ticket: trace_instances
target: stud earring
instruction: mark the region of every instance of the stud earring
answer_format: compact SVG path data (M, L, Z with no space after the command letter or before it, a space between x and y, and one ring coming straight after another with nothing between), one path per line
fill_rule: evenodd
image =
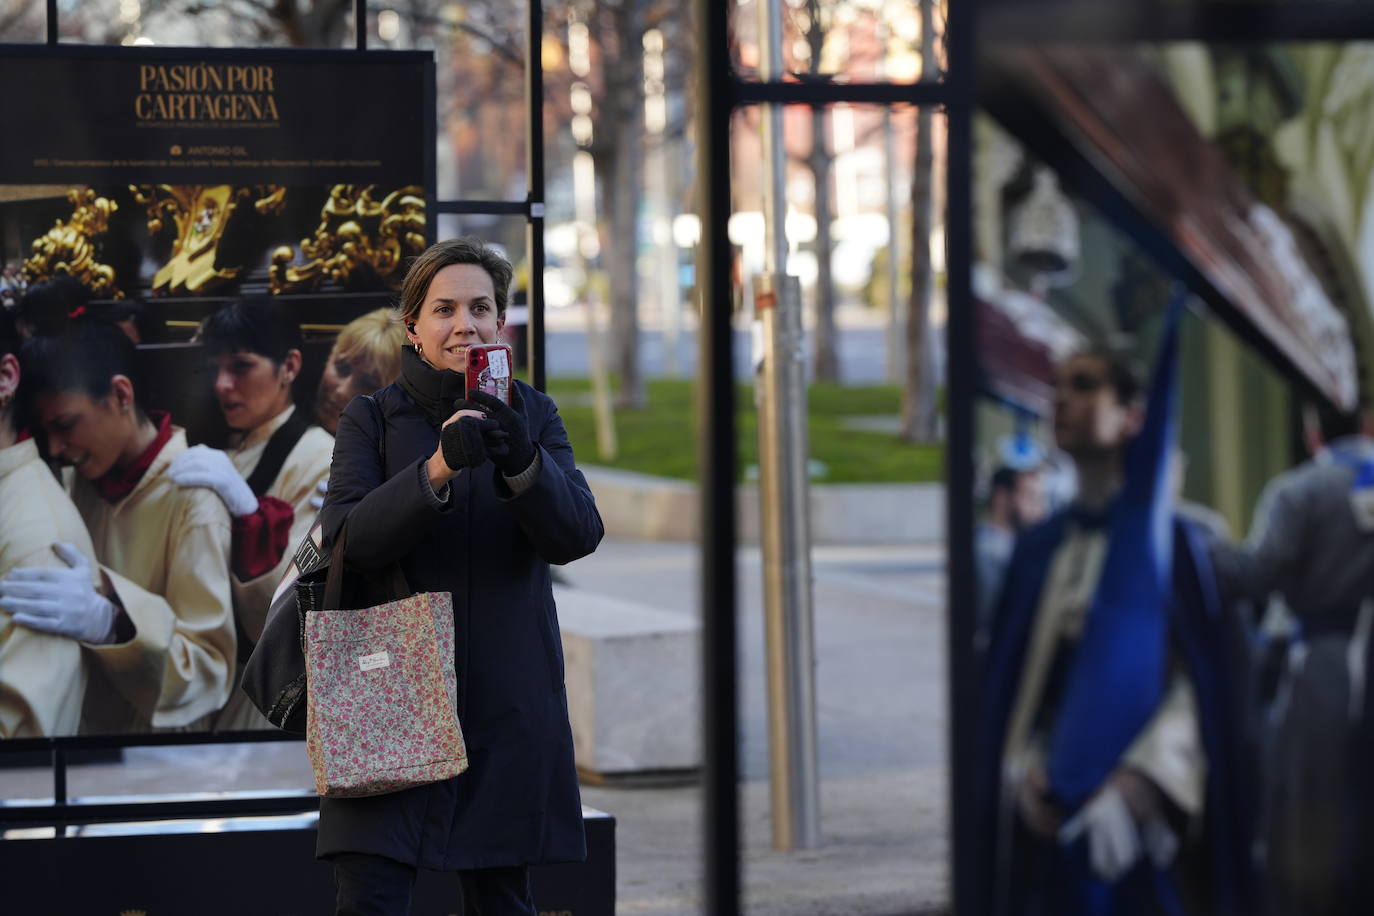
M418 356L423 356L422 346L418 341L415 345L416 352Z

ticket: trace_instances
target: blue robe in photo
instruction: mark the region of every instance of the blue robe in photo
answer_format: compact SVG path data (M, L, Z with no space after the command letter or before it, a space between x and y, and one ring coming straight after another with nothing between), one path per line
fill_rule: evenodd
M1240 785L1226 634L1214 578L1200 530L1174 516L1168 475L1175 436L1175 370L1177 329L1183 301L1176 297L1166 320L1143 428L1128 450L1123 486L1109 510L1094 519L1074 508L1025 533L1016 549L1002 591L987 657L979 751L981 865L991 871L979 884L988 891L979 913L1125 916L1138 913L1182 913L1172 868L1161 873L1147 859L1109 887L1089 869L1086 835L1069 845L1033 839L1001 799L1004 742L1047 574L1073 515L1081 526L1107 528L1108 543L1101 573L1080 637L1066 661L1066 680L1054 710L1046 763L1051 799L1070 817L1104 784L1164 697L1170 659L1176 658L1192 684L1208 766L1204 815L1209 847L1199 884L1211 915L1234 912L1244 846L1235 820L1245 808L1226 796Z
M1091 875L1084 839L1067 847L1043 843L1030 870L1041 873L1035 887L1013 886L1004 851L1011 849L1015 812L1002 810L1002 772L1005 736L1020 680L1030 633L1050 564L1073 515L1072 510L1055 516L1022 536L1010 565L988 658L979 733L978 775L979 879L975 883L984 895L972 911L983 916L1074 916L1078 914L1135 914L1181 912L1175 874L1156 874L1147 859L1111 888ZM1202 527L1177 516L1172 521L1174 561L1166 625L1171 646L1192 684L1207 767L1202 839L1198 849L1183 848L1182 856L1194 871L1190 885L1198 911L1213 916L1254 912L1251 898L1249 768L1241 756L1239 698L1233 689L1234 647L1218 598Z

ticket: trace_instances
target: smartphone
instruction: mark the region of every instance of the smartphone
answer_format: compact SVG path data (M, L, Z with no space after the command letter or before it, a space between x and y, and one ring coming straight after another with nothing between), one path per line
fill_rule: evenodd
M478 390L485 392L509 405L511 401L512 371L512 349L506 344L478 344L467 348L467 369L465 375L465 397Z

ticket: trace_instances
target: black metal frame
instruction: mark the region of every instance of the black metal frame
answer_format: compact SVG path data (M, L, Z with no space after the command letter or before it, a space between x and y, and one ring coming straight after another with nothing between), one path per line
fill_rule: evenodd
M714 0L696 0L697 56L697 174L701 228L697 287L702 291L699 339L701 382L698 388L698 411L705 430L699 441L699 487L702 537L701 572L704 791L703 796L704 912L724 916L737 913L739 897L738 748L735 528L734 492L736 437L734 417L731 269L732 254L727 227L731 206L729 179L730 122L734 107L728 36L729 4Z
M1319 3L1285 2L1225 2L1221 0L1195 0L1191 5L1173 0L1134 0L1128 3L1100 3L1095 0L1057 0L1049 3L1012 0L981 0L978 41L1073 43L1192 41L1223 43L1268 40L1299 41L1339 41L1374 40L1374 11L1359 0L1331 0Z
M904 83L775 82L735 81L735 105L776 104L831 105L837 103L859 104L948 106L951 88L948 79L942 82Z
M314 795L239 797L212 801L193 800L99 804L70 804L67 789L68 754L76 750L150 746L299 741L300 737L277 731L243 731L216 733L74 736L10 739L0 742L0 755L49 751L52 758L54 796L52 805L6 805L0 799L0 825L21 822L54 824L101 819L242 815L308 810L317 803ZM436 199L436 97L431 60L426 88L425 162L427 234L433 241L439 213L522 215L527 219L528 262L529 358L532 385L542 391L546 386L544 327L543 241L545 185L543 143L543 74L541 48L543 33L543 0L526 0L528 15L526 51L527 115L527 195L524 201ZM416 53L368 51L367 42L367 0L354 0L355 50L301 49L290 52L303 58L350 58L358 52L372 55ZM34 46L34 53L62 55L64 47L58 41L58 0L47 0L46 44ZM232 56L249 52L226 49L205 49L212 56ZM102 49L82 46L82 54L99 53ZM107 49L111 55L130 53L119 49Z
M946 28L948 71L940 84L746 83L731 72L730 37L723 3L697 0L702 131L697 168L702 190L702 414L706 424L702 444L702 595L704 676L706 913L739 913L735 650L733 455L735 432L731 398L730 266L726 227L730 207L728 141L729 117L735 106L750 104L831 104L837 101L941 106L947 115L946 229L948 282L946 467L949 696L949 758L953 903L956 909L974 899L979 874L973 859L977 709L981 700L973 650L973 588L974 408L979 386L976 316L971 291L972 165L972 116L979 100L975 80L978 48L1000 41L1068 43L1177 40L1374 40L1374 15L1354 3L1253 5L1219 3L1185 10L1166 0L1147 0L1128 7L1091 0L1033 3L1022 0L950 0ZM1179 256L1167 238L1109 190L1087 162L1066 145L1044 136L1009 106L999 114L1013 132L1032 134L1031 145L1057 167L1069 165L1074 186L1114 214L1123 230L1165 264L1178 264ZM1232 315L1227 317L1252 345L1267 353L1272 349Z
M1268 9L1218 7L1184 12L1159 0L1137 6L1140 15L1124 18L1118 5L1095 2L1021 5L1014 0L960 0L950 3L946 31L949 68L943 82L915 84L764 83L741 81L731 68L728 5L715 0L695 0L699 105L698 170L702 220L701 265L701 458L703 673L705 912L730 916L740 911L736 646L735 505L735 431L732 363L730 249L726 227L730 212L729 129L734 108L750 104L828 105L837 102L941 106L949 120L946 224L949 316L947 487L949 607L949 759L954 902L970 901L977 874L971 859L972 761L979 689L973 666L971 615L955 611L972 606L973 560L974 407L978 376L975 315L971 290L971 162L977 45L984 41L1110 42L1185 39L1209 41L1374 39L1374 18L1354 4L1281 5ZM530 0L527 58L529 192L525 201L429 200L431 236L437 213L523 214L527 219L530 265L530 357L534 385L542 390L545 380L542 265L544 204L542 113L542 3ZM224 735L35 739L4 745L3 749L51 748L56 761L75 748L292 739L284 734L259 732ZM204 812L206 803L172 802L164 806L141 804L101 806L102 817L187 816ZM22 810L28 820L72 816L54 808L0 809L0 823ZM366 1L356 0L357 49L366 51ZM216 813L260 813L248 799L224 801ZM48 0L48 45L57 45L57 0ZM1158 239L1145 239L1138 224L1126 230L1167 259ZM65 770L55 766L55 781L65 797ZM433 157L433 120L427 148ZM1111 18L1095 14L1111 7Z
M951 5L951 15L977 13L976 41L948 52L951 61L1004 44L1076 45L1181 41L1233 44L1267 41L1304 42L1374 40L1374 10L1351 0L1323 4L1215 2L1200 0L1191 8L1169 0L1136 0L1132 3L1100 3L1095 0L965 0ZM1097 208L1108 221L1168 271L1182 279L1244 343L1277 367L1304 394L1323 401L1324 395L1185 258L1163 228L1150 219L1013 86L978 86L977 104L1056 172L1065 185ZM972 526L974 516L971 495L960 499L950 494L948 583L950 654L952 828L954 910L976 898L974 882L996 880L996 876L979 873L969 856L976 797L969 775L974 771L977 715L982 700L969 635L957 635L963 616L952 609L973 607ZM973 411L978 392L979 356L973 330L956 326L961 317L951 301L947 365L949 369L949 486L962 485L972 494ZM951 112L949 203L951 217L961 205L967 218L971 201L954 201L970 184L954 176L956 143ZM970 251L956 257L954 245L967 243L968 237L950 233L950 266L967 262Z
M938 106L946 112L948 129L946 223L949 317L948 346L951 353L972 354L975 331L971 287L971 128L974 105L974 0L951 0L946 28L949 69L942 81L907 84L744 81L733 71L727 5L716 0L696 0L699 122L697 169L702 226L699 267L701 306L699 410L704 424L700 447L700 507L702 515L701 606L703 624L705 913L732 916L740 911L737 733L735 523L735 439L731 322L731 248L726 230L730 211L729 123L735 107L753 104L827 105L839 102ZM972 409L977 367L971 359L950 359L947 478L948 560L952 595L968 595L962 584L973 578L972 529L973 514ZM973 615L950 612L948 634L951 662L950 766L953 811L971 811L971 770L954 762L971 759L974 720L955 713L974 681L972 653L955 648L973 645ZM975 877L968 866L971 835L968 822L952 817L955 899L968 899L967 883Z
M969 713L980 708L981 693L973 650L975 642L974 595L975 444L974 405L978 387L977 318L972 289L973 173L972 125L976 102L976 31L980 9L974 0L951 0L948 12L946 40L949 77L959 104L948 108L946 227L947 263L946 392L947 630L949 767L952 892L955 905L974 899L975 882L979 880L974 857L977 841L974 816L976 798L975 761L978 717Z

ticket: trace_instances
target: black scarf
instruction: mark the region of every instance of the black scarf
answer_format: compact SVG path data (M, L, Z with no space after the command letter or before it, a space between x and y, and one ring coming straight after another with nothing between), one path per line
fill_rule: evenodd
M449 369L437 370L423 360L412 345L407 344L402 346L400 385L425 412L435 426L441 426L455 411L455 402L465 397L465 380L462 374Z

